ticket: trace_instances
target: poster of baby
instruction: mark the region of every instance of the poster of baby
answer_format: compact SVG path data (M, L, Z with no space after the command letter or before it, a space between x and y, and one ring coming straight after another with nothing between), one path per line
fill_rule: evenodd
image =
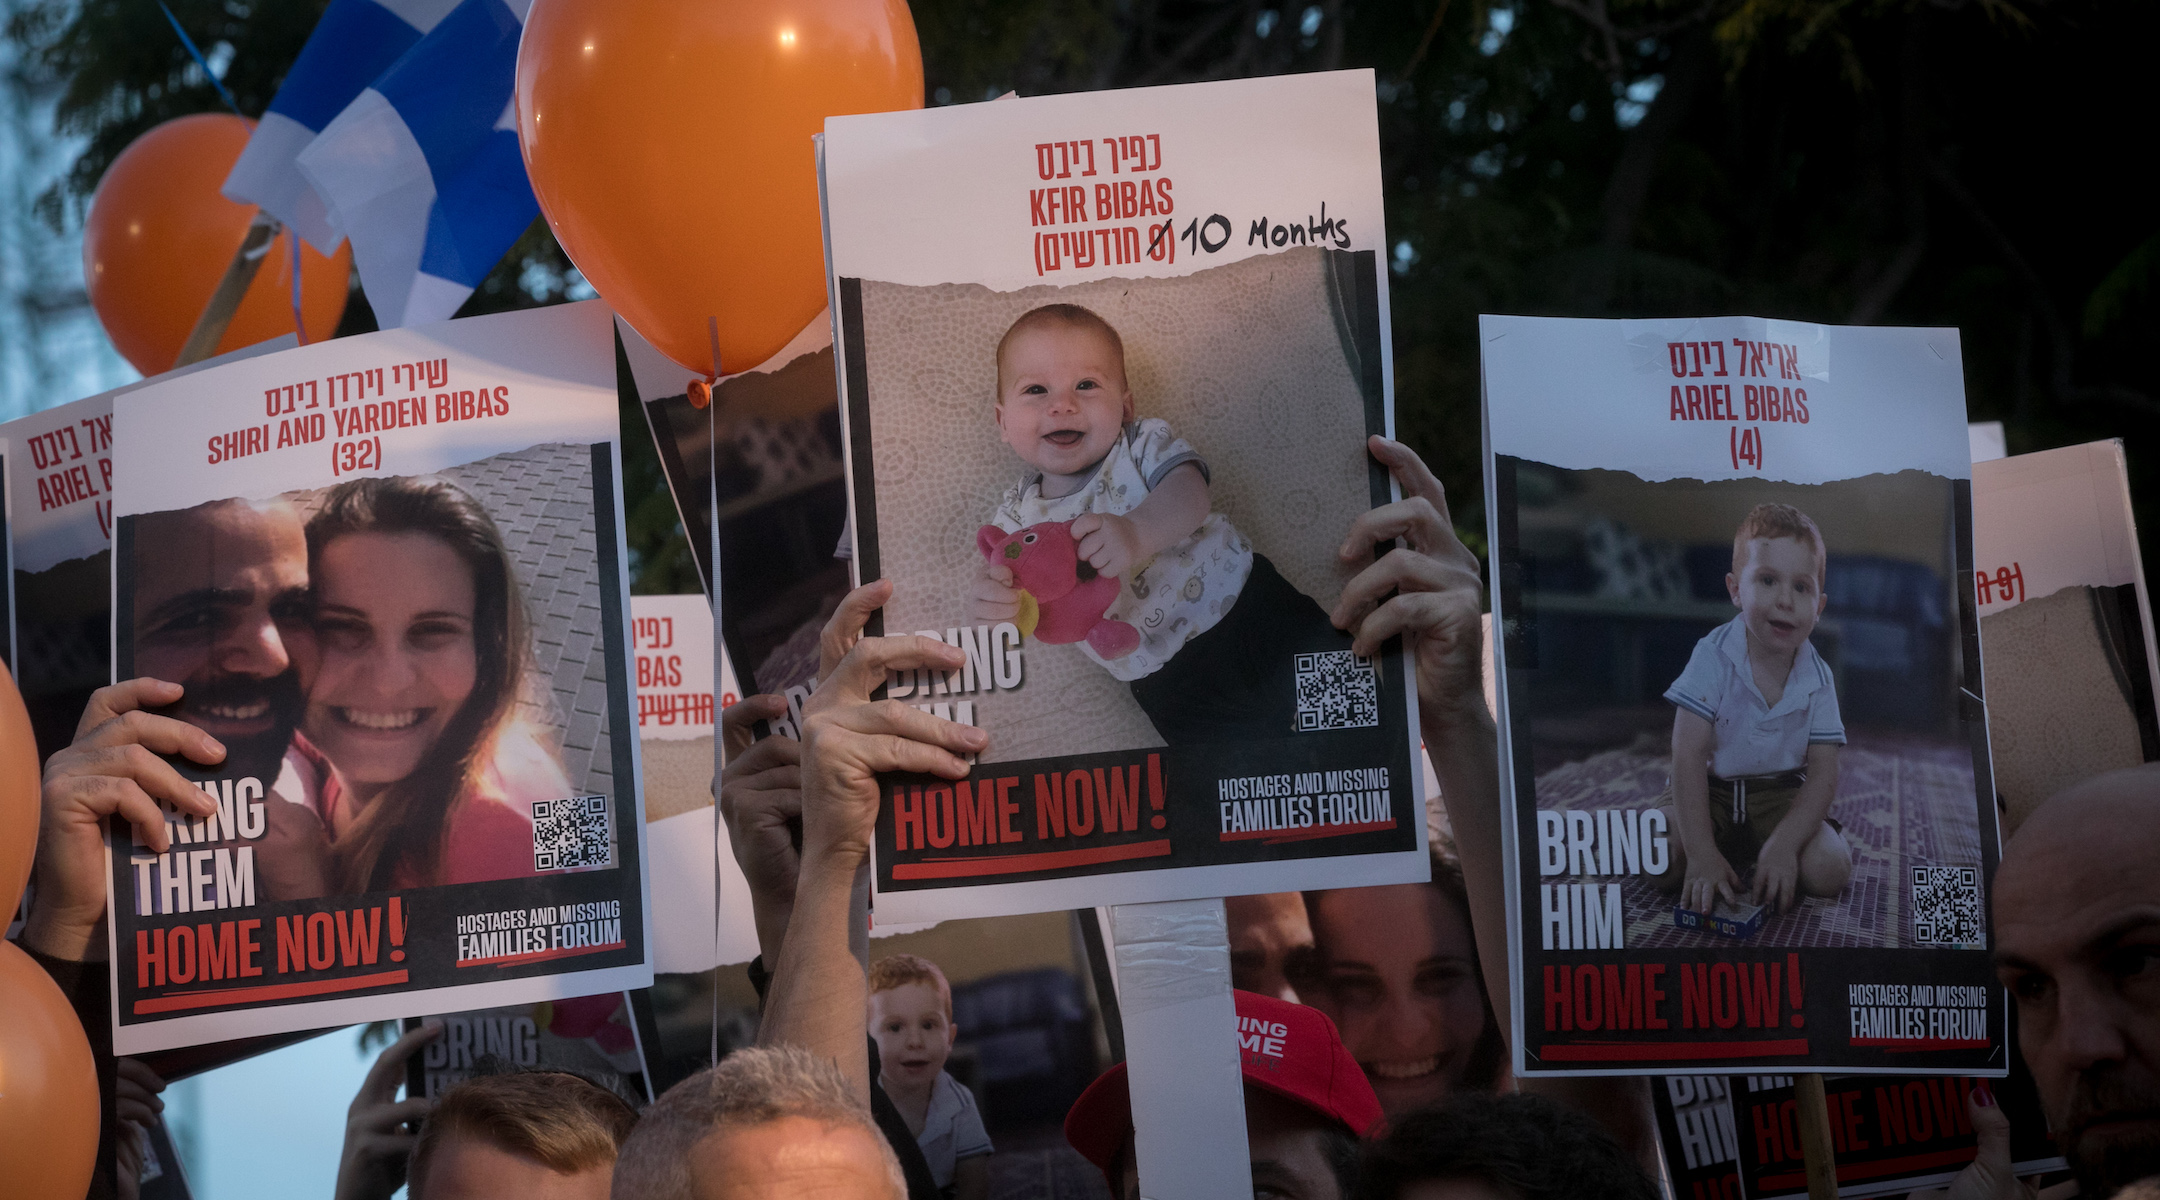
M1750 318L1611 321L1492 317L1481 318L1500 719L1518 1074L1777 1070L2002 1073L2005 999L1991 968L1986 896L1999 848L1975 605L1973 496L1958 334L1953 330L1828 327Z
M108 875L115 1045L124 1054L370 1020L562 1000L651 986L647 860L623 543L613 318L601 300L329 340L156 384L114 401L113 678L149 677L181 685L163 712L180 723L166 761L199 795L166 776L163 831L111 830Z
M894 584L875 632L927 634L966 651L961 670L889 679L885 695L986 730L990 744L964 781L890 776L878 826L874 888L880 923L1426 879L1412 680L1399 643L1361 659L1328 615L1356 568L1337 552L1354 517L1395 494L1365 441L1392 432L1392 385L1374 77L1357 71L982 103L828 120L820 149L857 578Z

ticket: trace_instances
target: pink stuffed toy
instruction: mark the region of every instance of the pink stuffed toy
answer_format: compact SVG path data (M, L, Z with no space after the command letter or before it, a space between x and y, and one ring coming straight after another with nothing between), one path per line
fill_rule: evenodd
M1021 610L1016 622L1023 636L1032 636L1047 644L1068 644L1084 640L1105 660L1130 654L1140 644L1140 632L1128 622L1106 619L1103 614L1118 595L1118 579L1098 574L1092 565L1079 559L1070 521L1033 525L1012 533L985 524L978 532L978 548L987 561L1010 568L1021 597Z

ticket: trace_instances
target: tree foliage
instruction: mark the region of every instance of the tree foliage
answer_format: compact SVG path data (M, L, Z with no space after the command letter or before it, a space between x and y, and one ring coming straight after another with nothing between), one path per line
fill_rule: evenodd
M2160 217L2143 184L2141 139L2160 103L2144 80L2160 7L2077 0L1345 0L1287 7L1274 0L914 0L930 103L1362 66L1376 72L1388 210L1399 427L1449 484L1459 527L1482 545L1476 322L1479 312L1646 316L1741 312L1809 321L1949 325L1961 328L1972 416L2005 421L2014 453L2109 435L2128 438L2138 496L2152 493L2147 440L2160 380L2149 354ZM68 82L61 120L92 138L66 193L78 205L114 153L156 120L221 104L152 6L133 0L49 0L9 30ZM224 78L246 111L260 111L321 4L175 0L172 7L200 43L230 57ZM559 300L582 283L539 225L468 304L468 313ZM649 587L689 578L679 532L658 538L649 512L638 549ZM347 328L372 327L357 304Z

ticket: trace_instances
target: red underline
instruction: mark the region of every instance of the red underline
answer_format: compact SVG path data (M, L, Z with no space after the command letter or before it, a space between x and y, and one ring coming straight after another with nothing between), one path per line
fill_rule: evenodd
M1255 830L1224 833L1218 836L1220 841L1244 840L1261 840L1269 844L1300 841L1388 830L1396 827L1396 821L1391 818L1385 821L1346 825L1324 826L1286 830Z
M1978 1156L1975 1146L1861 1164L1841 1165L1836 1169L1840 1182L1912 1173L1928 1168L1970 1163ZM1804 1172L1762 1177L1759 1182L1764 1189L1806 1184Z
M1120 845L1011 855L955 859L936 859L913 863L896 863L891 870L893 879L944 879L1041 871L1168 855L1172 853L1170 839L1166 839Z
M270 984L179 994L134 1001L133 1012L137 1015L332 993L400 984L408 982L408 970L400 969L361 976L290 983Z
M614 950L624 949L627 942L617 941L612 943L568 948L562 948L462 961L456 964L459 968L480 966L513 965Z
M1540 1059L1555 1061L1651 1061L1796 1056L1808 1054L1807 1038L1764 1041L1689 1043L1591 1043L1549 1044L1539 1048L1537 1054Z

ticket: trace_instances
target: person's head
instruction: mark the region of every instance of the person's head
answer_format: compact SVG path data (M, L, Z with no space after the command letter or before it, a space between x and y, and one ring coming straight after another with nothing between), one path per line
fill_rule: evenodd
M407 1168L411 1200L605 1200L618 1151L638 1120L635 1112L614 1093L578 1076L553 1070L480 1076L460 1083L445 1092L423 1125Z
M1433 882L1314 892L1308 897L1320 962L1320 984L1308 1001L1328 1012L1341 1029L1344 1042L1364 1070L1384 1109L1392 1116L1438 1101L1456 1089L1490 1089L1503 1067L1505 1046L1485 991L1460 866L1442 841L1433 841Z
M871 965L868 975L869 1001L869 1032L878 1045L881 1075L896 1084L927 1086L934 1083L949 1057L957 1031L952 1021L951 987L935 963L915 955L901 954L880 959Z
M380 890L402 865L423 878L432 874L450 804L485 762L497 732L513 712L527 650L524 606L498 529L478 500L449 482L400 477L355 480L331 489L305 530L315 609L315 653L302 665L308 703L303 728L368 806L356 827L339 838L338 859L353 890Z
M1735 532L1732 569L1726 580L1730 598L1743 613L1749 634L1762 646L1794 652L1808 639L1827 601L1822 587L1827 560L1824 538L1811 518L1791 505L1766 503L1752 509Z
M1254 1191L1293 1200L1349 1200L1355 1181L1358 1139L1376 1128L1383 1117L1371 1089L1344 1047L1331 1021L1311 1008L1244 991L1234 991L1244 1085L1243 1094ZM1069 1112L1064 1126L1068 1143L1102 1170L1117 1200L1140 1200L1127 1068L1120 1062L1089 1086Z
M177 716L219 739L227 748L226 771L273 779L299 716L300 687L294 662L308 636L308 557L299 517L288 504L235 499L130 518L133 566L132 636L135 672L185 686Z
M1317 964L1315 941L1303 894L1295 892L1229 897L1225 903L1233 987L1295 1003L1300 1002L1299 982L1310 983Z
M1541 1095L1464 1093L1449 1097L1445 1102L1395 1118L1386 1135L1367 1145L1359 1166L1359 1200L1574 1200L1578 1197L1598 1197L1602 1200L1656 1200L1658 1189L1625 1150L1588 1117Z
M1102 460L1133 415L1133 401L1126 374L1122 340L1114 328L1094 312L1073 304L1050 304L1032 310L1018 318L1001 339L996 356L998 387L995 415L1003 441L1026 462L1048 475L1070 476L1081 473Z
M2005 846L1993 893L1996 971L2019 1009L2018 1040L2055 1134L2087 1197L2104 1197L2132 1181L2160 1173L2160 869L2160 764L2149 764L2088 779L2041 804Z
M742 1049L668 1090L647 1112L624 1145L615 1170L613 1195L624 1200L760 1200L812 1196L841 1200L904 1200L906 1188L901 1168L872 1117L834 1065L793 1046Z

